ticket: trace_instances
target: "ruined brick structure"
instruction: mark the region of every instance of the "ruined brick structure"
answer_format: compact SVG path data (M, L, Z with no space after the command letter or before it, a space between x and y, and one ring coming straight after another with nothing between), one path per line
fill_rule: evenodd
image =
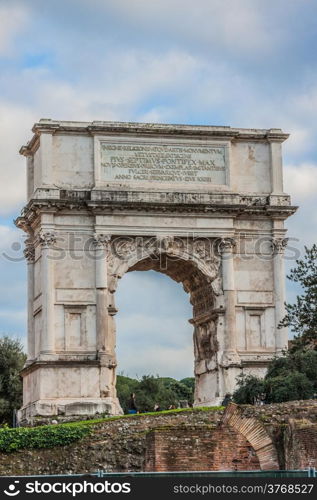
M9 454L0 453L0 475L49 474L90 473L102 469L108 471L178 471L207 470L214 471L300 469L317 466L317 400L258 406L241 406L231 405L225 410L195 410L153 415L138 415L127 418L110 419L94 425L92 435L69 446L38 450L24 450Z
M261 470L260 464L255 451L251 445L242 434L228 427L215 429L210 426L181 426L168 429L153 430L147 434L145 470L159 472L184 470L188 471L251 470Z

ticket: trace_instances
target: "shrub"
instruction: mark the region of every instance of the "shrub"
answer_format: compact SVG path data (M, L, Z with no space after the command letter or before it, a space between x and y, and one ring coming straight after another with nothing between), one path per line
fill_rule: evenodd
M6 428L0 429L0 451L7 453L26 448L32 449L37 448L51 448L57 446L65 446L88 435L91 431L91 427L82 423L73 423L71 424L61 424L46 426L42 426L31 428Z

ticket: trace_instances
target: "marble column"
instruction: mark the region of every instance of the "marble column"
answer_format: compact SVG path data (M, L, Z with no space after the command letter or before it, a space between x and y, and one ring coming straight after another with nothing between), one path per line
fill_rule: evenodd
M280 353L288 348L288 331L286 327L278 328L279 325L285 315L285 286L284 263L284 252L289 238L272 238L273 260L274 288L275 319L276 337L276 352Z
M95 233L94 237L95 249L95 267L96 305L96 313L97 349L98 353L110 353L111 348L108 336L109 332L108 303L108 257L110 250L111 235Z
M48 356L50 357L55 354L55 343L54 320L54 294L55 290L54 283L54 262L50 254L50 248L56 243L56 235L52 232L44 232L39 235L39 240L42 248L41 257L41 281L42 303L42 326L40 348L40 353L42 358Z
M25 242L26 247L24 251L24 255L26 259L27 263L27 279L28 283L27 298L27 311L28 309L27 316L27 359L26 363L29 364L34 360L35 356L34 317L33 313L34 301L34 269L35 251L33 242L31 238L28 238Z
M222 259L222 278L224 298L225 310L224 324L225 336L223 362L223 364L235 364L240 362L236 349L236 328L235 305L235 294L234 271L234 257L233 253L235 242L232 238L225 238L220 241L219 248Z

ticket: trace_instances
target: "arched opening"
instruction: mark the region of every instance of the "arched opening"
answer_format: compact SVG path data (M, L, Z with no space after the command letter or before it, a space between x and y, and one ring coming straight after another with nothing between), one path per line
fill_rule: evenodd
M116 318L116 336L117 374L139 379L143 375L151 375L163 377L171 377L178 380L188 377L194 377L193 329L188 320L191 316L191 306L182 286L161 273L134 271L124 275L120 281L116 294L116 304L118 311Z
M219 284L217 280L219 276L219 258L214 253L209 240L194 240L184 241L184 239L167 237L160 239L154 239L130 238L122 238L117 240L113 246L113 257L111 263L111 275L110 286L113 294L117 288L118 279L133 271L155 271L166 275L176 282L182 284L184 290L188 293L192 311L191 317L187 318L193 326L193 339L195 386L194 404L198 406L205 404L213 404L219 396L218 355L219 348L217 334L217 328L222 311L217 306L217 291L219 293ZM139 351L139 356L142 356L142 345Z

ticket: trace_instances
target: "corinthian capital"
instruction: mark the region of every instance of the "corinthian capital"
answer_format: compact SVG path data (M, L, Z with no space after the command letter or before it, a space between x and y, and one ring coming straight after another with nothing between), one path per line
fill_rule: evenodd
M107 234L97 233L95 233L93 237L94 244L96 247L97 248L101 248L108 249L110 244L111 239L111 235Z
M25 258L29 263L33 263L35 259L35 251L34 244L33 240L32 240L28 238L28 239L25 240L25 245L24 254Z
M219 240L218 245L218 249L220 253L231 252L232 252L236 244L235 240L232 238L223 238Z
M283 254L288 242L288 238L273 238L271 243L272 245L273 253L277 254Z
M39 234L39 241L42 247L47 248L54 245L56 242L56 234L53 232L43 232Z

